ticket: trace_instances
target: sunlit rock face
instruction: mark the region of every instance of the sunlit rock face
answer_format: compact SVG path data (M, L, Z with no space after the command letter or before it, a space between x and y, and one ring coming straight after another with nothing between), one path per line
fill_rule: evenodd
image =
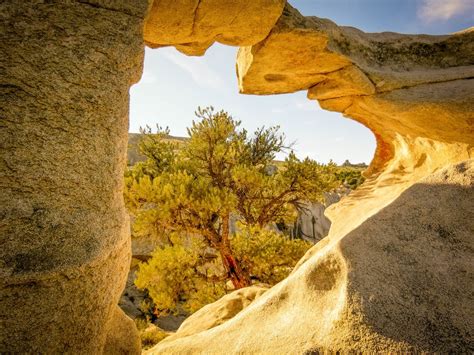
M395 153L397 144L430 146L428 142L414 142L415 139L430 139L445 143L456 143L452 153L460 160L467 159L473 137L466 133L472 129L473 120L474 31L466 31L450 36L405 35L393 33L367 34L351 27L339 27L329 20L303 16L296 10L287 4L282 15L269 35L265 40L253 46L240 48L237 62L240 91L247 94L275 94L306 90L310 99L318 100L322 108L343 113L369 127L377 138L378 148L368 173L380 171ZM404 149L412 155L416 154L414 149ZM420 161L412 157L407 158L416 164ZM466 143L461 148L457 143Z
M265 293L233 318L220 326L159 344L150 353L220 353L224 348L227 353L275 353L279 354L355 350L365 353L380 352L415 352L464 353L472 348L472 260L472 217L472 182L474 178L474 167L471 161L448 166L410 186L391 203L341 237L333 233L314 247L309 258L298 267L288 278Z
M353 28L340 27L328 20L304 16L287 4L282 15L266 38L259 43L240 48L237 63L240 92L246 94L276 94L307 90L309 99L317 100L322 107L358 121L372 130L377 139L377 148L364 184L326 211L332 222L330 233L306 254L289 277L269 290L225 323L208 329L180 332L156 346L150 353L282 353L313 353L330 351L462 353L474 351L474 272L472 266L474 255L474 163L473 159L474 120L474 32L470 30L448 36L402 35L393 33L367 34Z
M230 1L212 0L190 0L186 1L166 0L155 0L148 16L144 29L144 39L147 45L153 48L172 45L182 52L189 55L203 55L207 49L215 42L237 46L245 46L252 45L264 39L268 34L279 17L285 4L285 0L234 0Z
M5 1L0 4L1 21L0 82L0 353L89 354L107 353L139 353L140 345L134 324L116 307L125 282L130 260L130 243L128 219L123 203L122 190L128 127L128 93L130 85L139 80L143 58L142 28L148 5L147 1Z
M304 353L332 351L473 353L474 305L473 249L474 210L472 146L474 138L473 31L446 36L412 36L389 33L367 34L313 17L304 17L287 4L281 16L285 1L160 1L90 0L86 1L13 1L1 3L0 166L0 353L135 353L140 350L133 324L116 306L126 279L130 258L129 229L122 199L128 121L128 88L140 77L144 41L153 47L173 45L187 54L202 54L213 41L241 46L237 70L242 94L274 94L304 90L323 107L361 122L374 132L378 145L364 185L328 209L332 224L330 234L309 251L288 278L262 294L251 290L227 296L194 317L175 336L153 348L152 353Z
M232 318L254 302L257 299L268 290L268 287L261 285L252 285L252 286L240 289L232 292L224 296L216 302L207 305L196 312L184 321L177 332L169 336L168 342L170 341L198 333L217 327ZM151 353L155 352L153 349Z

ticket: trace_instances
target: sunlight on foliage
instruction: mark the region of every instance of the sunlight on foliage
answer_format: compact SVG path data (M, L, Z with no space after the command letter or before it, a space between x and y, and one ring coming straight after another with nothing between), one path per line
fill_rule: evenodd
M139 333L143 350L146 350L152 347L167 337L169 334L157 327L147 320L138 318L134 320Z
M177 312L180 304L186 312L192 313L206 304L212 302L225 294L223 282L212 282L212 278L223 273L222 266L214 260L207 260L205 256L205 245L195 237L188 246L180 245L166 246L156 249L148 263L140 263L135 284L140 288L147 289L155 304L156 310L162 316L170 311Z
M229 289L226 283L227 278L222 263L221 258L216 251L208 248L197 238L191 238L186 247L180 244L158 248L147 263L140 264L135 283L139 288L146 288L153 300L158 314L163 315L170 312L177 313L181 308L189 313L193 313L205 305L215 301L224 295ZM310 243L298 239L292 240L274 231L257 227L248 227L241 225L238 233L231 238L232 250L244 269L255 282L272 285L284 279L291 271L293 267L310 247Z
M260 128L251 134L227 112L208 107L196 111L197 118L188 129L189 139L175 142L169 139L169 130L157 126L157 134L147 127L141 132L145 135L139 144L140 152L148 159L135 165L125 173L124 199L133 220L133 236L150 236L160 242L150 261L140 266L136 286L148 290L158 313L175 312L181 307L188 312L194 312L202 306L219 298L229 290L248 286L255 282L274 284L287 276L291 269L311 245L301 240L292 240L267 228L276 223L283 225L293 223L308 201L323 201L325 193L334 190L343 184L358 185L362 179L359 171L338 167L334 163L322 164L308 158L298 159L278 127ZM282 152L288 154L284 162L275 162L275 156ZM240 226L232 231L231 219L238 219Z
M242 229L230 240L237 258L241 261L243 268L249 271L253 279L263 283L273 285L287 277L295 265L312 245L310 243L300 239L296 239L292 240L274 231L257 227L250 227L242 226Z

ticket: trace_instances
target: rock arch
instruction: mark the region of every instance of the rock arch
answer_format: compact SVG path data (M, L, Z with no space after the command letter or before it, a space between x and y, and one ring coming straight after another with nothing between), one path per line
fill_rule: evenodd
M337 111L368 126L377 137L377 149L364 186L329 210L332 223L330 235L310 250L290 276L222 325L159 344L153 352L247 352L388 351L459 352L473 350L474 309L473 290L473 172L472 161L474 134L474 32L470 30L448 36L402 35L392 33L368 34L314 17L304 17L283 0L236 1L231 4L215 0L170 1L83 0L66 2L2 2L0 161L0 235L1 239L0 352L63 352L86 353L140 351L132 325L116 306L125 278L130 252L128 232L121 191L128 123L128 87L140 78L144 41L151 47L173 45L186 54L201 55L214 41L241 46L236 64L241 93L272 94L304 90L324 108Z

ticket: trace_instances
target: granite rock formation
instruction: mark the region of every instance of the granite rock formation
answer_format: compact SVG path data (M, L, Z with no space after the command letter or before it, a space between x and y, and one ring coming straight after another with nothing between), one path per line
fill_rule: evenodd
M148 16L144 29L144 40L149 47L155 48L173 45L180 51L189 55L203 55L207 49L215 42L233 46L252 45L261 41L266 37L280 16L286 0L257 0L253 1L239 0L224 2L217 0L190 0L186 1L164 0L155 0Z
M469 288L474 280L472 269L472 226L465 222L474 217L472 200L474 173L474 163L470 161L452 165L426 177L406 189L391 203L350 231L342 236L331 234L312 249L308 258L285 280L269 290L233 318L219 326L198 333L177 338L179 331L174 338L157 345L150 353L218 353L224 349L228 353L273 353L277 354L339 352L357 351L363 353L382 352L427 353L469 352L472 348L472 293Z
M234 291L211 304L206 305L188 318L183 322L176 333L169 336L165 341L170 341L217 327L232 318L254 302L257 299L269 289L262 285L254 285L249 287L244 288ZM156 352L151 350L152 353Z
M314 244L325 237L326 237L330 229L331 222L325 215L326 209L333 204L339 202L342 197L350 192L352 190L348 189L340 192L326 193L325 196L324 202L306 202L304 208L298 215L296 222L296 227L297 229L294 233L303 239Z
M311 248L289 277L268 291L230 320L214 328L176 336L156 346L150 353L181 353L218 352L222 349L229 353L315 353L331 351L382 352L469 352L474 350L474 300L473 295L474 273L470 265L474 251L474 172L472 159L474 138L474 31L467 31L447 36L405 35L391 33L367 34L353 28L340 27L328 20L304 16L287 4L282 15L268 36L257 44L240 48L237 63L240 92L246 94L276 94L307 90L309 99L318 100L321 107L338 112L363 124L372 130L377 139L377 148L364 184L340 202L330 207L326 213L332 222L329 235Z
M242 94L274 94L304 90L325 109L340 112L372 129L377 140L377 148L364 185L326 211L333 224L328 236L315 245L299 263L291 275L224 322L209 329L198 328L157 345L151 353L307 353L332 351L473 353L474 347L473 201L474 85L474 33L473 29L446 36L404 35L391 33L369 34L314 17L304 17L283 1L260 0L249 2L196 1L94 0L60 1L2 1L1 5L0 101L0 321L0 353L71 353L138 352L136 328L116 307L131 262L129 230L121 196L126 150L129 87L140 78L144 42L153 47L172 45L187 54L202 54L213 41L240 46L237 71Z

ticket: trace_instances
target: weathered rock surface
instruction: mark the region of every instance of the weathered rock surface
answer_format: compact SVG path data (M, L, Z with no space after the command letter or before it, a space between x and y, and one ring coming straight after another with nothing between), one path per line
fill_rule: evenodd
M451 36L405 35L390 32L378 33L365 33L355 28L338 26L329 20L315 17L305 17L287 3L282 15L268 36L258 44L241 48L238 57L238 72L241 93L252 94L266 94L285 93L307 89L321 83L321 88L333 83L338 89L325 98L347 96L351 93L359 95L370 95L376 91L381 92L423 84L474 77L472 53L474 52L473 31L466 31Z
M237 0L223 2L218 0L194 0L186 1L164 0L155 0L147 19L144 30L144 38L147 45L153 48L173 45L180 51L189 55L203 55L207 49L216 41L223 44L245 46L252 45L264 39L268 34L279 17L285 4L285 0Z
M142 28L148 5L147 1L2 1L0 8L0 232L0 353L50 353L97 354L102 352L107 339L107 348L130 348L112 341L129 343L136 331L133 323L115 319L118 300L125 283L130 257L130 243L128 219L123 203L122 190L128 127L128 93L130 85L139 80L143 58ZM108 333L116 331L117 321L126 337L109 337Z
M103 353L109 355L137 354L141 354L141 341L138 332L130 330L135 328L135 324L133 320L126 316L126 314L116 305L113 315L108 325L108 332L104 348Z
M264 286L255 285L249 287L243 288L235 291L225 296L213 303L205 306L184 321L176 333L166 338L165 342L171 341L175 339L184 337L214 328L234 317L251 304L268 290L268 288Z
M1 3L0 100L0 353L101 353L105 351L137 351L135 327L115 307L128 272L130 253L129 232L121 194L127 135L128 87L140 77L144 39L151 46L173 45L187 54L202 54L213 41L243 46L238 57L239 91L250 94L274 94L309 89L308 95L326 109L337 111L368 126L376 135L377 147L365 184L326 212L332 221L330 233L306 254L290 276L235 314L215 304L199 320L205 327L192 326L154 348L152 353L295 353L336 351L469 353L474 351L473 221L474 31L468 30L448 36L402 35L392 33L368 34L313 17L303 17L288 4L280 18L283 1L226 2L208 1L156 1L145 22L148 1L85 0L77 1L10 1Z
M309 202L305 203L305 209L299 213L296 223L297 223L298 232L302 239L306 240L314 244L323 238L326 237L330 229L331 222L325 215L325 210L333 204L338 202L342 197L350 192L350 188L346 191L342 191L339 193L329 193L325 194L325 199L324 203L320 202Z
M473 234L472 224L465 224L474 218L473 200L474 160L450 166L417 182L407 189L393 202L343 236L332 235L316 245L311 251L312 256L298 267L290 277L273 287L235 317L220 326L189 336L158 344L151 353L205 353L220 352L224 348L226 353L296 353L353 350L364 353L377 352L417 352L462 353L472 351L473 297L469 289L474 281L472 266Z
M307 89L309 98L318 100L323 108L340 112L370 128L376 136L377 148L364 184L326 212L332 223L329 235L310 249L288 278L272 288L233 318L215 328L179 335L155 347L150 353L192 353L224 351L228 353L312 353L328 351L462 353L474 351L474 272L471 267L474 251L474 166L473 155L474 131L474 31L466 31L448 36L402 35L393 33L367 34L353 28L339 27L328 20L302 16L288 4L283 14L267 37L257 44L239 49L238 70L240 92L251 94L275 94Z

